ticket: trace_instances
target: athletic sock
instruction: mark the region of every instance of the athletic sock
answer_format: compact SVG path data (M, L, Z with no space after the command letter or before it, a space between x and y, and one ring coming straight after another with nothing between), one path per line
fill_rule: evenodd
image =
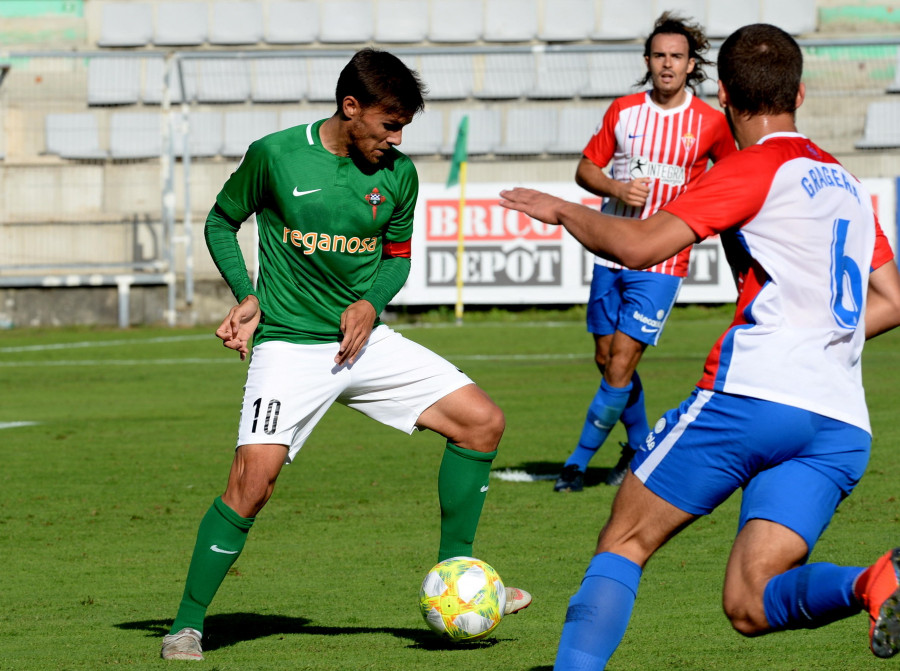
M554 667L555 671L570 671L603 669L621 641L628 626L642 573L641 567L628 559L614 553L601 553L592 558L579 590L570 600Z
M813 629L858 613L861 607L854 595L853 586L857 577L864 571L864 567L845 567L827 563L813 563L792 569L771 579L764 590L764 606L766 618L772 630L801 629Z
M438 490L441 513L441 534L438 561L457 556L472 556L472 546L488 488L491 464L498 451L484 453L460 447L448 441L441 464L438 479Z
M590 405L577 446L565 463L566 466L574 464L582 471L586 470L588 463L598 450L621 415L629 398L632 387L631 382L625 387L620 388L609 386L604 378Z
M642 383L636 370L631 378L632 388L620 418L626 429L629 446L635 449L640 448L650 431L646 413Z
M189 568L184 591L177 615L170 631L173 634L188 626L202 632L206 611L228 571L236 560L244 546L248 532L256 518L242 518L218 497L204 516L198 528L197 539Z

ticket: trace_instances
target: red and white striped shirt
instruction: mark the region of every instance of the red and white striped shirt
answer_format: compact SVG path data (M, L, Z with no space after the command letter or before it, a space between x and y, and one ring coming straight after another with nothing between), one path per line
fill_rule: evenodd
M683 104L675 108L663 109L653 102L649 92L636 93L616 99L607 111L601 124L584 149L584 156L603 169L612 161L610 176L619 181L628 182L641 177L651 177L650 192L644 208L629 206L615 198L607 199L602 209L605 213L634 218L647 218L682 192L694 180L706 171L710 160L717 161L737 150L724 115L693 95L690 90L686 90L687 97ZM648 271L683 277L687 274L690 251L690 246L673 257L652 267ZM597 257L595 263L621 269L620 264Z

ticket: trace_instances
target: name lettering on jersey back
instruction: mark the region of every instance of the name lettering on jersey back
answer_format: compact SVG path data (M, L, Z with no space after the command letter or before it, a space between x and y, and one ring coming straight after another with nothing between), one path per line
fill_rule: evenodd
M821 190L827 187L838 188L842 188L852 195L860 203L860 197L857 189L846 173L836 168L831 168L824 166L813 166L801 180L801 185L808 194L810 198L814 198Z
M376 251L378 237L363 238L351 237L314 232L305 233L285 227L283 231L283 243L302 248L305 255L309 255L318 251L325 252L348 253L366 253Z
M646 178L647 177L657 180L667 185L674 186L682 186L685 182L686 171L683 166L672 165L654 162L642 157L637 156L631 158L629 164L629 169L630 179Z

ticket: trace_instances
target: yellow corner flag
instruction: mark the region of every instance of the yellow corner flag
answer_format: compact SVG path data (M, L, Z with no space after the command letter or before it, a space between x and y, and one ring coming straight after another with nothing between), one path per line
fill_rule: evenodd
M457 276L456 280L457 296L455 310L456 324L462 324L463 318L463 301L462 297L463 281L464 229L465 194L466 180L467 156L468 116L464 115L460 122L450 171L447 182L447 188L460 183L460 195L457 220Z

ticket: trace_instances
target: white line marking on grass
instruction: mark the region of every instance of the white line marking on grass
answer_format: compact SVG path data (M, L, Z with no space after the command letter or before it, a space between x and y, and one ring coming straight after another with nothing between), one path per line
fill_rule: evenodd
M0 430L4 429L21 427L37 425L39 423L32 421L19 421L15 422L0 422Z
M239 363L236 356L235 359L227 358L194 358L172 359L102 360L80 360L0 362L0 368L33 367L93 366L124 366L147 365L170 365Z
M151 344L181 342L199 340L211 340L215 337L211 335L193 335L156 337L145 339L139 339L99 341L84 341L68 343L51 343L39 345L4 347L0 348L0 353L9 353L58 350L129 345Z
M548 480L553 480L557 479L559 474L533 474L523 470L504 469L506 470L491 471L491 476L504 481L517 482L530 482Z

